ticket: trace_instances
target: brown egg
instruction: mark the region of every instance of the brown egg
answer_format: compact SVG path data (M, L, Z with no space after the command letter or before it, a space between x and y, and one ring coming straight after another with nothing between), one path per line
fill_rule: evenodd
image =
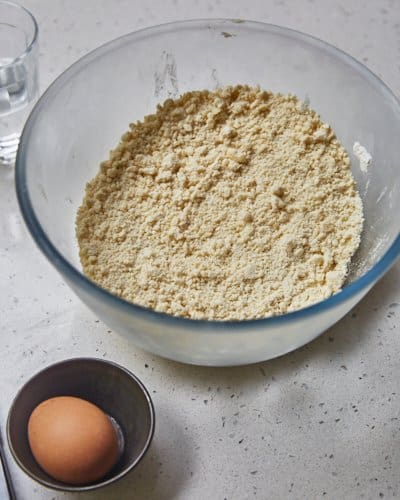
M95 405L83 399L72 397L63 396L49 399L39 404L31 414L28 424L28 440L34 457L40 466L51 476L60 481L71 484L83 484L95 481L104 476L115 464L119 457L119 449L117 435L107 415Z

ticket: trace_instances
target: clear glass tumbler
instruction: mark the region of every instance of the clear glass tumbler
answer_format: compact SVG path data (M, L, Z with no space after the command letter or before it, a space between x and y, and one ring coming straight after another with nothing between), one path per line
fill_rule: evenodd
M38 96L38 27L35 19L31 13L21 6L10 1L0 0L0 166L8 165L10 166L14 164L20 136L23 126Z

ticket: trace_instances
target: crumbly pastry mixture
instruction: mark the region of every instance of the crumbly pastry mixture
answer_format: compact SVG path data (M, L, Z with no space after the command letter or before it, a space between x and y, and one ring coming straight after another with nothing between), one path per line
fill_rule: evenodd
M186 93L176 100L167 100L142 121L132 124L97 175L86 187L86 194L77 216L77 234L84 273L103 287L131 302L174 315L195 318L223 320L239 320L265 317L299 309L324 299L341 289L351 257L359 245L363 219L362 206L350 168L350 160L329 125L323 123L315 112L302 104L295 96L276 94L243 85L209 91L197 91Z

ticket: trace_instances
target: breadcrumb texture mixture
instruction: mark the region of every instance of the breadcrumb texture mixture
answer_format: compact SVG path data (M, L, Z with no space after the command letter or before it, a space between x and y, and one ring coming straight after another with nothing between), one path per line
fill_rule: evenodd
M304 105L293 95L285 96L242 85L210 90L187 92L176 100L169 99L141 121L132 124L93 180L87 184L85 197L78 213L76 227L84 273L101 286L131 302L173 315L197 319L238 320L267 317L296 310L320 301L339 291L345 279L351 258L359 244L363 220L361 203L350 168L350 159L328 124L323 123L315 112Z

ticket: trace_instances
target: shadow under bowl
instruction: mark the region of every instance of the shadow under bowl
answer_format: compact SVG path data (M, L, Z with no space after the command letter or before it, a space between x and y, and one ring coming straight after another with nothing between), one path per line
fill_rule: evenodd
M154 433L155 417L152 401L146 389L139 379L126 369L110 361L93 358L74 358L51 365L33 376L21 389L16 396L9 411L7 426L7 436L11 452L18 465L33 479L49 488L65 491L89 491L108 485L120 479L135 467L143 457L150 445ZM35 407L43 401L56 396L75 396L94 403L119 424L124 438L124 448L118 462L106 476L96 482L85 485L69 485L52 478L37 464L30 449L27 432L28 420Z

